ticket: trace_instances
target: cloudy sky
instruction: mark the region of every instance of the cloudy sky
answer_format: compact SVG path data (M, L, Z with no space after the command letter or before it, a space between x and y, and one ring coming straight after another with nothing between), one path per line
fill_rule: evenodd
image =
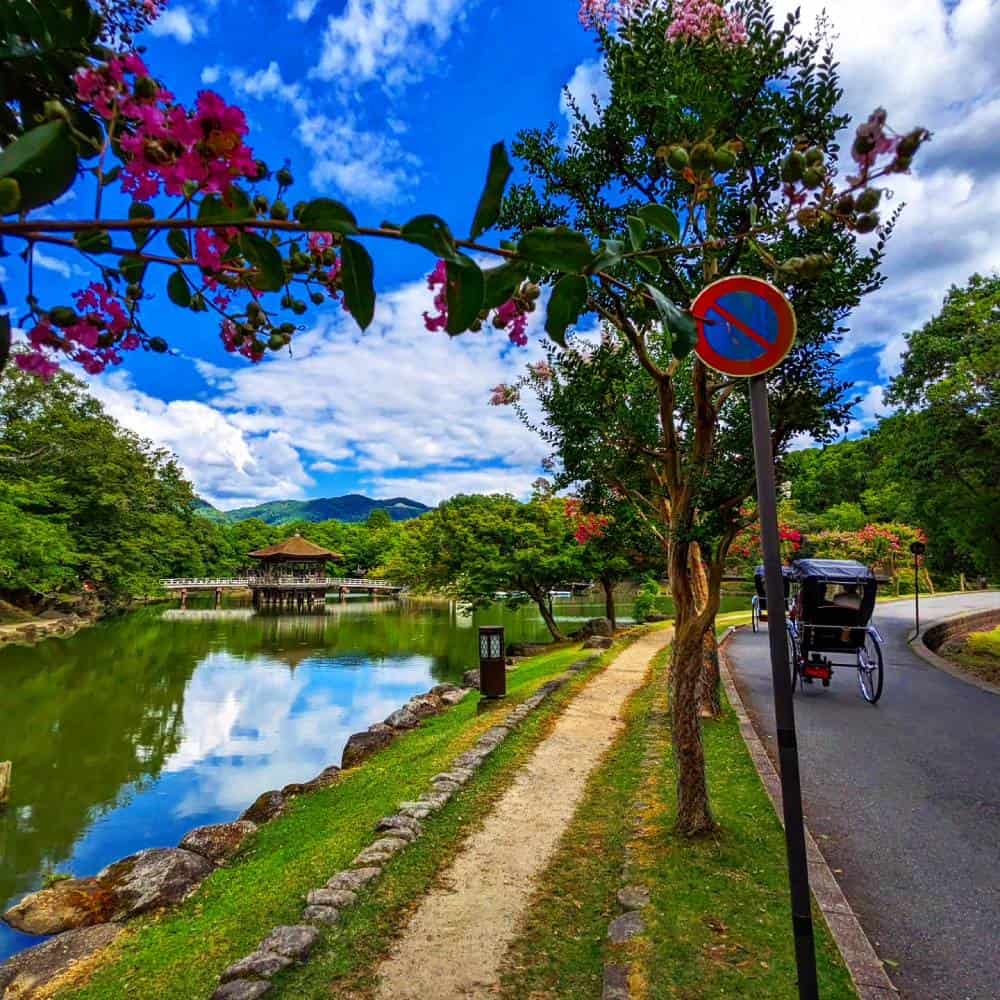
M322 193L348 201L364 221L405 218L409 210L435 211L463 230L481 185L488 147L524 127L564 120L564 87L583 97L604 91L593 40L576 22L576 0L274 0L174 0L144 42L154 71L186 102L207 86L246 108L254 151L273 166L287 160L296 177L295 200ZM131 357L122 369L92 381L94 391L123 423L176 451L202 496L225 508L258 501L359 491L380 496L403 495L431 503L461 491L507 490L523 495L537 474L544 449L509 410L487 406L490 386L513 377L540 352L536 334L525 351L510 347L502 334L449 338L424 331L420 313L429 306L427 255L411 247L376 248L378 308L374 324L364 336L332 306L311 317L309 332L296 338L294 356L271 356L255 369L224 354L213 324L152 302L146 317L180 352L174 358ZM888 284L853 315L842 366L863 397L852 430L856 433L883 411L880 386L897 370L903 335L933 314L950 284L1000 264L1000 170L994 154L1000 127L1000 6L996 0L840 0L827 4L836 34L847 110L857 118L881 102L900 127L923 124L936 136L919 158L920 173L894 181L895 197L908 205L887 254ZM74 262L54 251L36 259L46 284L66 292L85 276ZM800 0L807 23L825 6L820 0ZM69 217L79 208L70 200L56 210Z

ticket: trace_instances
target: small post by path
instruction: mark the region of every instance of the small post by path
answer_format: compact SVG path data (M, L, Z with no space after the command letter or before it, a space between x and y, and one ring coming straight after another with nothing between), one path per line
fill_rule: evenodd
M9 797L12 769L12 761L0 761L0 811L7 805Z
M707 285L694 300L690 309L697 323L696 354L703 364L730 377L748 377L762 555L768 613L768 631L774 698L799 1000L818 1000L819 995L802 805L800 777L785 620L785 596L781 564L772 440L765 373L782 363L794 344L797 324L793 307L778 289L759 278L735 275Z
M919 608L919 574L920 560L926 551L926 544L916 541L910 545L910 550L914 558L914 578L915 590L914 597L915 605L914 609L915 617L915 626L914 639L918 636L920 631Z
M506 664L505 631L504 626L484 626L479 629L479 666L481 700L491 700L501 699L506 696Z

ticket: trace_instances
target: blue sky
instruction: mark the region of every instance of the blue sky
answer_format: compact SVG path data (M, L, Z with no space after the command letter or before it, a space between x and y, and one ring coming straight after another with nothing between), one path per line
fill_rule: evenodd
M481 187L489 145L523 128L555 121L565 130L560 98L566 85L581 97L603 89L594 41L576 22L576 0L288 0L171 0L166 13L143 40L154 72L186 103L206 85L245 107L255 153L274 166L287 159L297 180L292 200L326 193L350 203L362 220L403 219L416 210L437 212L463 231ZM380 245L374 248L380 301L373 328L361 336L334 304L313 314L291 357L273 356L254 368L223 353L214 321L173 310L161 289L145 311L148 326L164 334L180 357L129 356L123 368L92 380L93 390L120 421L175 451L203 496L221 506L356 491L436 502L459 491L508 490L523 495L537 474L544 449L509 410L487 406L489 387L516 374L540 352L536 335L527 350L512 349L500 333L451 339L425 332L419 314L431 304L423 279L432 261L418 249ZM899 178L895 194L908 205L889 250L887 285L852 316L842 367L863 396L853 433L882 413L881 387L897 367L904 333L932 315L949 285L998 264L1000 240L1000 172L991 153L1000 130L1000 9L994 0L902 0L892 5L840 0L831 6L849 113L864 117L881 102L899 127L924 124L936 134L917 176ZM63 299L86 279L77 262L53 250L39 271L43 292ZM85 213L82 196L55 209L67 217ZM822 3L803 0L803 15L811 21ZM7 261L13 298L20 275Z

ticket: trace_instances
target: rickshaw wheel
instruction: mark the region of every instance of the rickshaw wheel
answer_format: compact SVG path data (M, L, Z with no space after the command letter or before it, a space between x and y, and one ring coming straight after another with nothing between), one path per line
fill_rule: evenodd
M787 634L788 650L788 658L791 671L791 687L794 694L797 686L801 691L802 685L798 645L790 630Z
M883 661L881 645L871 634L866 634L864 645L857 651L859 685L863 698L871 704L875 704L880 698L883 687Z
M753 633L757 633L759 630L759 612L756 604L753 604L751 610L751 624Z

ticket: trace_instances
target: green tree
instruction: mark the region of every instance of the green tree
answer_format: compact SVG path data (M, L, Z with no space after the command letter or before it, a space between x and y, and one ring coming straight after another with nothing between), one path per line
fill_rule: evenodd
M393 578L414 588L449 594L470 608L485 607L495 602L499 593L507 593L506 602L511 607L534 601L554 640L565 638L552 613L549 590L581 577L583 558L561 499L537 496L524 505L509 495L459 495L419 519L404 524L402 540L389 570Z

